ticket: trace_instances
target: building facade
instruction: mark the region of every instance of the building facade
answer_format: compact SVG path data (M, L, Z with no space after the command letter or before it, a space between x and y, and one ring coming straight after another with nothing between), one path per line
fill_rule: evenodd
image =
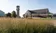
M38 10L28 10L24 15L24 17L48 17L49 11L48 9L40 9Z
M4 17L5 15L5 14L1 9L0 11L0 17Z

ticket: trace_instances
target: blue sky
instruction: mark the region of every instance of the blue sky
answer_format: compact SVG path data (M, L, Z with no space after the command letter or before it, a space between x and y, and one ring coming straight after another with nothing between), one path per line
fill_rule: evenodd
M51 13L56 13L56 0L0 0L0 10L4 11L5 13L12 12L14 9L16 12L16 6L19 5L20 7L20 16L22 16L28 9L31 10L37 9L48 8Z

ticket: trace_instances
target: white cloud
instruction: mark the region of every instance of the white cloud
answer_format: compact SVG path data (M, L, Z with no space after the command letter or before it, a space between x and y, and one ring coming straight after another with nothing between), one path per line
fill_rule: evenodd
M8 0L0 0L0 10L3 10L5 13L6 8L8 4Z

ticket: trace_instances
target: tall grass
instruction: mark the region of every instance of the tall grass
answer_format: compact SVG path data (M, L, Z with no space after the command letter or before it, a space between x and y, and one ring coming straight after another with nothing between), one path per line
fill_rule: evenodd
M12 18L0 18L0 33L56 33L56 28L52 23L51 24L52 20L48 20L38 19L24 19Z

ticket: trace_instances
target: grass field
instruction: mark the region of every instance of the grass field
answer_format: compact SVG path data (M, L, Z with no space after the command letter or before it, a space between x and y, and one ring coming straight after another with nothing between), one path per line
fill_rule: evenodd
M55 28L56 25L55 24L56 20L50 19L24 19L12 18L0 18L0 33L56 33L56 26Z

